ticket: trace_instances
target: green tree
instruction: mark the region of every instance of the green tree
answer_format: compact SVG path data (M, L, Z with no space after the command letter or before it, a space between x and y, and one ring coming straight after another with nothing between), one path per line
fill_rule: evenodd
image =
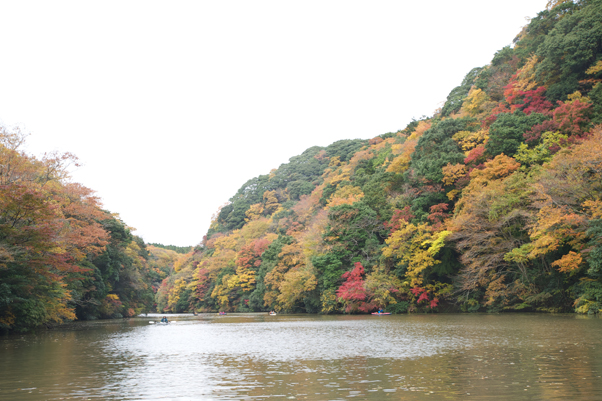
M545 37L544 41L538 48L536 53L542 60L537 69L540 79L549 86L547 93L548 98L552 100L564 100L570 94L577 90L579 86L579 80L586 78L586 70L598 60L602 51L602 1L598 0L582 1L583 6L573 7L577 10L565 14Z
M373 265L378 256L378 251L384 240L386 233L383 223L378 218L376 212L364 203L360 201L351 205L345 204L331 208L329 212L329 222L324 237L325 242L332 246L332 252L343 264L348 269L356 262L362 261L368 267Z
M519 147L523 141L523 135L535 125L540 124L549 117L538 113L532 113L527 115L521 111L516 111L513 113L502 113L498 115L496 120L491 126L489 130L489 139L485 146L486 152L492 156L496 156L503 153L508 156L512 156L518 151Z
M440 122L425 132L420 138L411 159L411 167L417 176L425 179L434 183L441 183L443 178L442 168L448 164L455 164L464 160L465 156L459 148L456 142L452 139L453 135L460 131L469 131L474 121L473 119L465 118L463 119L448 119Z
M337 289L342 282L341 275L345 272L342 268L342 262L333 254L329 253L324 255L317 255L312 258L311 261L313 265L317 270L318 274L318 282L320 293L330 289Z

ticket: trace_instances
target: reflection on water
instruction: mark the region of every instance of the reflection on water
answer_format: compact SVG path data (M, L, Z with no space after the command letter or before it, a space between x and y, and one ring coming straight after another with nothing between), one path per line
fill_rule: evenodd
M179 399L249 400L271 398L323 400L347 399L422 399L430 395L432 399L463 400L470 396L476 399L521 400L602 399L602 370L601 319L564 315L414 315L392 316L322 316L249 314L220 316L212 315L173 315L170 325L151 324L159 315L127 320L84 322L46 333L0 338L0 400L100 399L105 400Z

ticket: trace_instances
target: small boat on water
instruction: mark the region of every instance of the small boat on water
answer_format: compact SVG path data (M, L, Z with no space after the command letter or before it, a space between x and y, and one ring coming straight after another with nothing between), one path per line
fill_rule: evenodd
M373 312L372 315L391 315L391 313L383 312Z
M224 312L218 312L218 315L225 315L228 313Z
M278 314L275 312L270 312L269 315L271 316L275 316Z

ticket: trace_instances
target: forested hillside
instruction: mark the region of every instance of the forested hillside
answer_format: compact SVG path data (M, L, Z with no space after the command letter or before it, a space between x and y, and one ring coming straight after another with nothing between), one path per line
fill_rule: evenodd
M70 167L77 164L77 158L70 154L47 154L38 159L21 151L27 136L17 129L13 130L2 127L0 131L0 331L26 331L35 327L54 324L73 319L86 320L100 318L128 317L153 308L155 292L163 279L173 272L174 266L181 255L173 251L145 245L118 216L102 209L98 199L91 190L70 180L68 172Z
M24 331L69 320L133 316L144 311L277 311L323 313L366 313L381 307L395 313L422 311L575 311L579 313L599 313L602 302L602 0L554 0L515 37L513 46L498 50L490 64L472 69L432 116L413 121L404 129L365 140L342 140L325 147L313 147L267 174L248 180L214 216L206 236L195 248L146 244L115 214L105 211L92 190L71 181L68 172L77 162L75 155L52 153L37 159L23 151L24 133L0 127L0 331Z
M404 129L370 139L339 141L327 147L313 147L268 174L251 179L215 214L208 232L200 245L178 262L173 274L164 279L156 295L157 308L166 311L259 311L272 310L319 313L370 312L382 306L391 312L460 310L465 311L573 311L596 314L602 307L602 127L602 29L602 0L554 0L515 37L513 46L498 50L489 65L474 68L449 95L443 107L431 117L413 121Z

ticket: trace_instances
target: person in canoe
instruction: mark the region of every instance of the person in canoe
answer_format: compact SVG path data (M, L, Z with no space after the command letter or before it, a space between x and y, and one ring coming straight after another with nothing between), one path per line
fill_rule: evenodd
M159 321L162 323L169 323L169 322L166 316L162 316L164 317Z

